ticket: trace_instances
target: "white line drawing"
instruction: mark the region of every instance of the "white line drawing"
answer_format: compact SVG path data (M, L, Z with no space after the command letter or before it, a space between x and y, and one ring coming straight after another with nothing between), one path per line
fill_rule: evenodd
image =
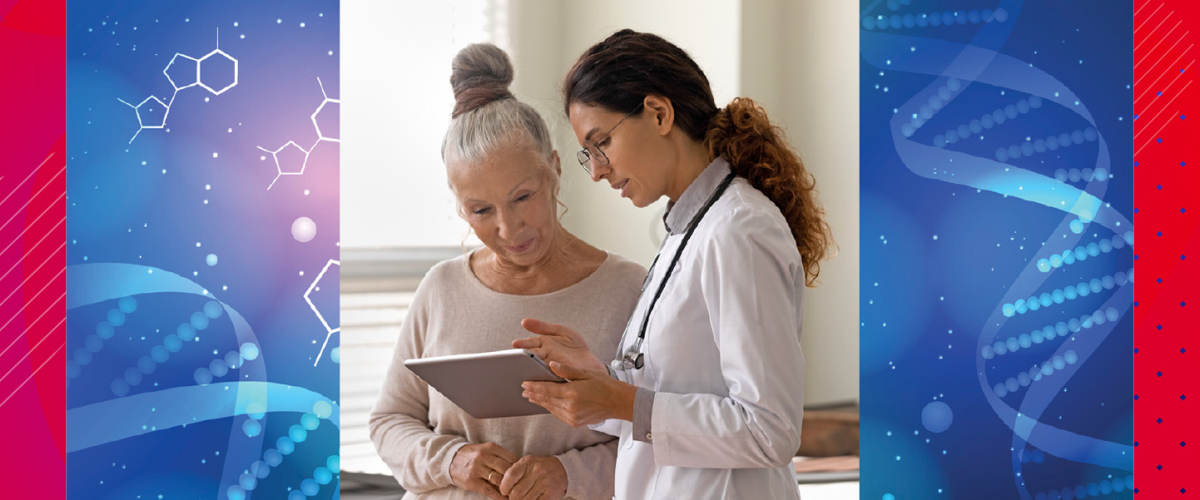
M162 71L174 89L172 96L165 102L153 94L136 105L119 98L118 101L134 109L140 126L128 143L132 143L143 129L164 129L170 109L179 91L198 85L215 95L219 95L238 85L239 61L219 48L219 28L217 28L217 44L214 50L198 59L177 52ZM232 63L233 73L233 81L217 89L205 83L202 78L202 68L205 62L215 56L223 57L225 64ZM181 82L176 82L170 73L177 63L181 69L174 70ZM157 114L156 109L161 109L161 118ZM147 116L143 117L143 106L147 106L144 111ZM194 78L192 74L191 68L194 68ZM155 103L161 108L154 108Z
M316 277L308 289L304 294L304 298L314 313L321 322L327 331L327 335L315 361L314 366L318 364L331 336L335 333L340 332L340 326L337 328L331 328L328 322L318 310L312 301L310 295L314 290L324 275L332 265L338 265L340 269L340 261L336 260L330 259Z
M309 156L318 144L325 141L340 143L340 137L325 137L316 118L328 104L336 104L340 112L340 99L329 98L325 91L321 79L317 78L318 83L324 99L310 117L318 138L307 150L291 140L273 151L259 146L258 149L271 154L277 167L277 175L266 190L270 190L277 181L284 175L303 175ZM293 147L304 153L304 158L298 171L285 171L278 154L289 147Z

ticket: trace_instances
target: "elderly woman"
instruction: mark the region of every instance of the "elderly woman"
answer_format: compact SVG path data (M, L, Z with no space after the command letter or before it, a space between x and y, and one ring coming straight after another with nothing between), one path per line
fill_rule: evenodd
M461 213L485 247L434 266L420 284L404 323L384 387L370 418L370 434L378 452L412 499L607 499L612 497L617 443L611 436L583 428L573 428L548 415L476 420L402 366L407 359L501 350L525 335L520 319L532 316L575 326L599 356L613 352L634 306L646 270L636 263L591 246L563 229L557 217L560 164L544 121L533 108L516 100L507 89L514 73L506 53L487 43L465 47L454 59L452 81L457 104L441 151Z

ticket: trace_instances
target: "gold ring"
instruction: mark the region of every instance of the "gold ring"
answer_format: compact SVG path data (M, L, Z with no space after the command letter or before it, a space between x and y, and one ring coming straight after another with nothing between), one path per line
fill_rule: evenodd
M494 483L491 478L492 476L495 472L493 471L489 471L489 475L487 477L488 482L494 484Z

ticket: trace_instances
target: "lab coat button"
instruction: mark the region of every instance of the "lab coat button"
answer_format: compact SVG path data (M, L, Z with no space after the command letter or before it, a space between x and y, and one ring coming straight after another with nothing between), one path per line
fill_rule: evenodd
M652 441L652 433L648 432L646 435L646 440L648 441Z

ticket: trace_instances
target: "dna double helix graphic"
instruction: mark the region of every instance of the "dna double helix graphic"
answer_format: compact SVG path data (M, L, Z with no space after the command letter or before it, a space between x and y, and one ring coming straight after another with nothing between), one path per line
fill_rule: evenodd
M211 497L226 500L248 500L273 469L302 467L288 463L287 457L297 452L312 432L324 424L340 428L339 405L322 395L304 388L269 381L260 344L254 330L236 309L218 300L198 283L163 269L132 264L108 263L68 266L67 308L72 322L93 324L79 316L107 304L114 305L92 329L73 326L68 331L68 346L73 348L67 370L72 381L85 377L109 380L111 397L97 397L97 391L68 393L68 453L77 453L155 433L172 432L213 421L234 419L227 444L208 460L222 461L219 487ZM112 374L94 373L106 342L116 343L129 316L138 313L139 303L169 295L174 300L197 304L198 311L181 317L175 330L150 339L153 346L130 367ZM335 480L341 466L336 450L305 450L302 459L320 452L333 451L297 485L284 492L264 492L264 498L304 499L316 495L323 487L332 489L332 498L340 498ZM199 349L198 334L219 335L227 320L239 348L222 355L214 350L215 359L198 367L171 366L171 356L182 351ZM267 436L269 418L292 422L280 436ZM144 378L158 371L160 383L149 384ZM145 338L151 335L142 331L128 333Z
M862 59L878 71L933 79L896 108L887 126L896 152L906 169L924 178L1002 195L998 211L1010 204L1040 204L1040 217L1058 223L1035 254L1012 279L1000 278L1005 292L988 317L978 317L978 341L973 353L979 387L986 402L1012 434L1011 444L988 443L988 452L1010 451L1014 486L1022 500L1068 499L1123 492L1132 499L1133 449L1131 445L1071 429L1073 423L1051 418L1047 408L1071 396L1066 386L1110 338L1131 338L1114 334L1120 324L1129 330L1133 288L1132 251L1134 225L1105 198L1114 181L1129 189L1132 174L1114 180L1110 147L1087 104L1060 80L1033 63L999 52L1008 40L1024 6L1021 0L994 1L984 9L917 12L910 0L880 0L866 4L862 14ZM1073 159L1094 148L1096 152L1086 164L1064 164L1060 159L1069 150ZM1063 479L1065 470L1077 478L1091 473L1108 474L1098 481Z

